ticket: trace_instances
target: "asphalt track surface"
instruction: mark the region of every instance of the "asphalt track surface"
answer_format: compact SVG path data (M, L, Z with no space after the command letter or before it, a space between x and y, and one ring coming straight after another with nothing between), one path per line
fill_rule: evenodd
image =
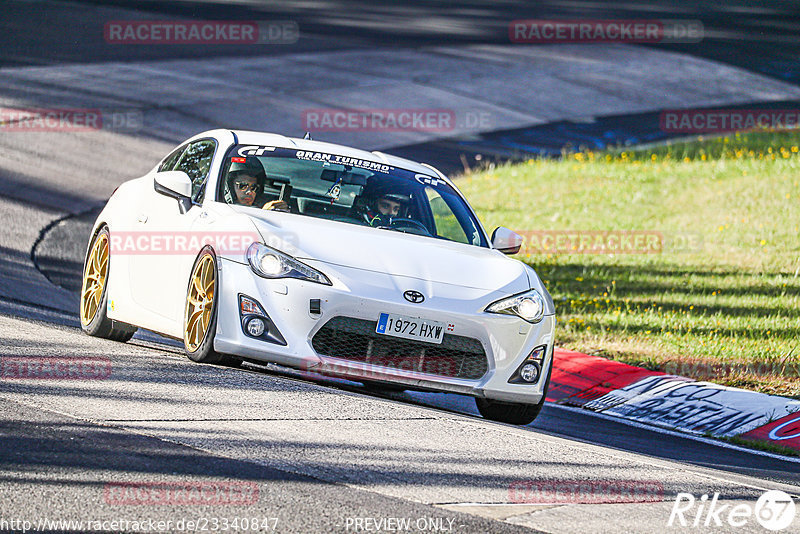
M451 527L451 532L648 532L665 529L674 497L679 491L696 495L718 492L725 503L753 503L766 488L800 494L800 464L671 433L659 432L549 404L530 427L503 426L477 417L470 398L422 393L373 394L353 383L300 375L288 369L247 365L241 370L189 363L176 345L142 331L127 345L86 337L77 329L75 284L93 212L121 180L143 173L173 144L200 129L246 121L223 82L227 64L235 90L261 79L266 93L249 95L260 104L288 105L286 96L276 95L269 72L281 72L281 81L293 78L279 69L300 58L307 69L324 53L321 67L314 71L332 88L337 80L324 70L325 62L339 68L348 57L368 57L388 63L422 53L426 61L465 56L470 62L510 62L517 53L502 47L508 19L550 16L602 18L643 16L635 4L543 3L531 14L531 7L513 3L463 5L394 3L356 9L352 3L319 3L313 11L290 5L94 2L95 3L8 2L1 19L2 106L26 104L143 109L145 119L158 128L128 132L60 133L4 133L0 136L0 356L35 356L49 359L73 355L108 359L112 376L92 382L0 381L0 519L171 519L277 517L278 532L355 531L355 518L408 518ZM795 81L797 19L794 7L651 4L647 7L646 18L701 18L707 29L717 29L703 46L666 49L612 46L597 50L566 46L545 51L536 66L565 57L547 80L563 77L565 64L597 65L597 56L610 57L621 70L640 55L675 71L670 61L703 72L706 80L728 80L739 92L732 92L721 84L699 90L684 78L674 80L682 100L695 106L784 103L800 97ZM181 47L105 47L96 31L104 21L122 18L264 18L297 20L305 36L292 48L182 49ZM258 499L246 507L222 504L133 506L109 502L104 492L111 482L251 482L258 488ZM553 506L509 491L520 481L659 482L663 496L654 502L614 503L613 500ZM613 77L585 76L603 121L634 121L635 113L655 113L656 103L642 90L636 100ZM578 139L572 116L553 112L551 102L536 102L527 113L467 94L460 110L482 105L503 120L520 120L520 131L561 129L564 137ZM382 149L403 146L410 156L454 142L440 139L387 137L352 142ZM328 103L343 95L379 101L387 85L377 75L356 90L343 88ZM464 129L462 137L477 143L502 134ZM446 89L430 81L414 79L430 89L425 98L448 98L437 93ZM192 73L206 67L205 75L170 92L170 83L186 84ZM203 112L209 101L221 110L218 115ZM741 531L764 531L754 521ZM161 71L170 70L176 79L166 83ZM629 114L616 107L618 100L634 110ZM234 84L244 71L253 78ZM281 132L298 123L279 124Z

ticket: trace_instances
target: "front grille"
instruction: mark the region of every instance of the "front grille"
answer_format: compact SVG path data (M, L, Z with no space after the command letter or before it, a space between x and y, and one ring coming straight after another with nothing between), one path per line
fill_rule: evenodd
M446 377L468 379L479 379L487 372L488 366L486 355L482 345L477 339L453 335L445 333L441 344L434 344L376 334L376 321L372 321L340 316L328 321L312 338L312 346L318 354L387 368L424 373Z

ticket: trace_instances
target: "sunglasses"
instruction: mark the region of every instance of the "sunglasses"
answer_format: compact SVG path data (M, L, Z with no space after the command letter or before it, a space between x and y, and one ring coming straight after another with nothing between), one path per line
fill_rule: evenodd
M258 188L258 184L257 183L253 184L246 182L234 182L239 191L247 192L249 191L256 192Z

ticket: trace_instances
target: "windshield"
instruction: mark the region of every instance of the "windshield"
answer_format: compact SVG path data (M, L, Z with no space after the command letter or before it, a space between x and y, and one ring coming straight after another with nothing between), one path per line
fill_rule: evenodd
M449 184L434 176L415 173L386 164L333 154L254 145L237 145L230 150L223 165L218 196L220 202L257 208L288 211L294 214L425 236L478 246L487 247L486 240L469 208Z

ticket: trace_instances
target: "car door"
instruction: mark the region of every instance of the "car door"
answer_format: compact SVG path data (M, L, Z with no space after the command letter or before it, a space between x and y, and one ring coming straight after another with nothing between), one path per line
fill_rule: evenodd
M182 318L186 291L192 265L200 248L191 246L198 241L191 230L203 213L202 206L194 204L183 213L177 200L158 192L153 188L144 197L138 207L137 222L143 243L132 260L130 273L133 298L150 317L150 328L160 332L180 337L183 329ZM172 170L185 172L192 181L192 197L194 202L201 198L217 145L215 139L202 139L188 144L172 165L167 165L169 157L158 172Z

